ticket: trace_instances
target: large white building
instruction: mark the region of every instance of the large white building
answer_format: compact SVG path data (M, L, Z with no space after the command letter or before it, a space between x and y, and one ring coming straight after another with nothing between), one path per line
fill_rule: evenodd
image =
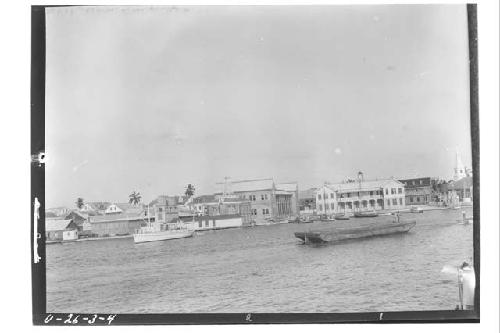
M360 211L381 210L397 210L405 208L405 191L404 184L394 179L387 179L383 180L371 180L332 184L327 183L316 190L316 206L318 214L324 214L328 215L342 213L351 213Z

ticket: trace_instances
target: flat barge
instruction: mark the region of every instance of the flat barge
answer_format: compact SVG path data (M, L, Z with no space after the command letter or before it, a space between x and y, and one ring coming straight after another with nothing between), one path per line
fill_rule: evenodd
M410 221L394 222L381 222L355 227L348 227L342 228L338 227L334 227L304 232L296 232L295 237L299 238L306 244L311 244L332 243L347 240L357 239L380 236L402 233L408 232L411 229L416 225L416 220L408 220Z

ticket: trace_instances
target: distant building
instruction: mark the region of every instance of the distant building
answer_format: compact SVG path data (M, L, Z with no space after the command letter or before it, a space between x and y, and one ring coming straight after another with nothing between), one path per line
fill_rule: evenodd
M80 209L81 212L86 213L90 215L101 215L105 214L106 209L111 205L111 202L86 202L88 203L84 203L84 204Z
M45 231L46 241L50 242L59 241L70 241L78 239L78 232L76 224L70 219L45 219Z
M88 222L88 219L89 215L85 213L83 213L77 210L74 210L65 216L65 219L70 219L74 222L77 227L78 232L79 236L86 235L90 235L91 233L91 226Z
M405 197L406 205L428 205L435 202L436 192L435 190L437 182L437 179L429 177L423 177L419 178L404 179L400 180L405 186Z
M143 210L140 214L134 213L123 213L103 215L89 216L89 222L91 226L91 233L99 237L127 235L132 234L142 225L146 223L147 217Z
M451 181L447 186L447 196L448 200L447 205L465 204L472 204L473 200L473 178L469 176L456 181Z
M267 179L245 180L236 181L232 181L226 184L225 194L232 194L237 196L250 202L252 219L258 223L271 219L280 219L294 216L298 216L299 212L298 195L298 187L297 183L288 183L276 184L272 178ZM225 193L216 193L216 197L221 197Z
M178 196L174 196L160 195L154 200L149 204L149 216L154 218L156 222L164 223L168 223L178 219L179 215L179 206L182 202L182 197Z
M72 210L66 207L56 207L54 208L49 208L45 210L45 215L50 218L51 217L63 217L69 213Z
M314 213L316 209L316 192L317 188L310 188L310 189L302 191L300 191L298 195L299 199L299 209L301 213Z
M405 208L405 191L404 184L394 179L388 179L384 180L367 180L344 183L330 184L326 184L316 190L316 208L318 213L328 215L340 213L350 213L359 211L376 210L397 210Z
M208 205L214 203L218 201L215 196L216 195L201 195L196 197L192 198L191 205L198 215L204 215L208 213L207 210L207 203Z

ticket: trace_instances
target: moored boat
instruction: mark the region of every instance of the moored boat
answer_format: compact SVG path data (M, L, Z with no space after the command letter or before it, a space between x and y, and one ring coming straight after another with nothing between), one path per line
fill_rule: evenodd
M336 216L335 214L335 219L338 220L348 220L351 218L347 215L343 214L337 214Z
M377 212L373 211L359 211L354 213L354 217L377 217L379 214Z
M155 223L149 223L148 225L140 228L133 234L134 242L138 243L169 240L174 239L185 238L193 236L194 232L193 230L189 230L185 227L179 225L175 228L168 228L165 224Z
M331 222L335 221L336 218L334 216L330 215L328 216L321 216L320 219L321 222Z
M419 207L412 207L410 210L411 213L423 213L423 209Z
M344 228L335 227L326 229L321 229L304 232L296 232L294 236L300 239L306 244L313 243L322 243L337 242L346 240L388 235L408 232L412 228L416 225L416 221L412 220L403 222L390 221L383 223L375 223L368 225Z

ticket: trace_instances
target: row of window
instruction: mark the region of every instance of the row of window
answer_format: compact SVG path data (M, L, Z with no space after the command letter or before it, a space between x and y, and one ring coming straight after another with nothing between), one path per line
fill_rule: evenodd
M414 201L414 197L410 196L409 198L411 203L415 202ZM416 198L416 202L420 202L420 197L417 196ZM423 201L421 202L425 202L425 199L423 198L422 197Z
M261 196L261 200L263 201L265 200L269 200L269 198L268 194L262 194ZM249 197L248 197L250 201L255 201L257 200L257 196L255 195L249 195Z
M391 188L391 194L402 194L404 189L400 188ZM370 191L369 194L370 196L377 195L382 195L384 191L380 190L375 190L377 191ZM340 194L340 198L350 198L353 193L343 193L345 194ZM329 196L332 200L334 198L334 194L330 192ZM389 190L387 187L385 190L385 194L387 195L389 194ZM318 200L322 200L322 195L318 193ZM323 198L327 200L328 196L326 193Z
M269 215L269 210L268 208L264 208L263 210L262 208L262 214L265 215ZM252 215L256 216L257 214L257 209L252 209L251 211L251 215Z
M321 194L318 194L318 200L321 200L322 198ZM334 198L334 194L332 193L330 193L330 198L334 199L332 198ZM328 196L327 195L326 193L324 196L324 197L326 200Z
M399 201L399 205L402 206L403 204L403 199L401 198L397 199L395 198L393 199L387 199L387 206L391 206L391 202L392 202L392 206L397 206ZM334 203L332 203L329 205L325 204L325 210L330 210L328 209L334 210L335 208ZM323 209L323 205L319 203L318 207L321 212ZM353 207L351 203L347 203L349 208ZM370 206L374 207L374 202L369 204L372 205ZM365 203L364 202L363 207L365 207L368 205Z

